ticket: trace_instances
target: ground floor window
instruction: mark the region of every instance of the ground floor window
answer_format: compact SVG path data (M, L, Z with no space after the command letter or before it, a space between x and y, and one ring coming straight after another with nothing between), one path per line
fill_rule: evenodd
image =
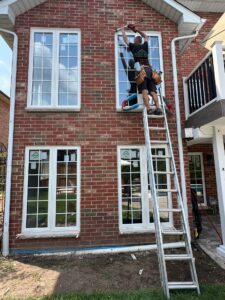
M23 232L28 233L41 232L45 233L50 232L61 232L73 230L79 230L80 206L80 149L77 147L27 147L25 155L25 168L23 222Z
M191 187L193 190L194 188L197 194L198 198L198 200L204 205L206 205L205 185L204 175L203 158L202 153L190 153L188 154L189 158L189 171Z
M118 149L118 164L119 182L118 186L119 190L119 219L121 231L138 231L154 229L154 223L152 203L151 192L151 187L148 182L146 150L144 146L120 146ZM170 188L170 179L166 173L169 169L169 165L167 159L162 156L167 156L167 148L162 146L152 148L154 170L159 172L155 177L156 187L161 190ZM159 192L158 195L159 206L165 208L171 206L171 195L167 192ZM160 217L162 222L168 223L172 222L171 218L168 213L161 213Z

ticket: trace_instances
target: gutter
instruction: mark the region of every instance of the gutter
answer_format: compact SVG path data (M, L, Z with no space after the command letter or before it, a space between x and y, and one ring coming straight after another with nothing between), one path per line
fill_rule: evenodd
M5 201L4 218L3 227L2 248L2 256L9 256L9 230L10 208L11 185L12 166L13 146L14 123L15 102L16 86L17 61L18 47L18 38L16 33L0 28L0 32L8 33L8 34L12 35L14 39L13 44L12 70L11 81L10 104L9 126L8 143L7 165L6 182L6 188Z
M184 209L186 217L187 223L188 221L188 208L187 203L186 184L186 180L185 175L183 151L182 134L181 126L180 109L179 99L178 84L177 66L176 59L176 48L175 46L176 42L181 40L195 38L198 34L201 28L205 22L206 20L202 19L202 23L198 26L195 33L191 35L188 35L174 38L171 42L171 48L172 64L173 74L174 94L176 111L177 131L178 145L178 149L180 165L180 170L181 186L182 194Z

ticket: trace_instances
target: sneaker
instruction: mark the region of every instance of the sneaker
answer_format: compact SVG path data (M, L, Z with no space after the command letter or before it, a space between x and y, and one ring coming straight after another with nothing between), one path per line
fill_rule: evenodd
M148 109L147 114L149 115L153 115L155 111L155 110L152 109Z
M162 110L159 108L157 108L154 112L155 115L162 115Z

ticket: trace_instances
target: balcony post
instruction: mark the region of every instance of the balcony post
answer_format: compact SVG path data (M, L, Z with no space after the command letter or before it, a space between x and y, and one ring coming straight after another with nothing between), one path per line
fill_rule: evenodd
M213 145L213 149L215 166L216 175L217 191L219 207L220 218L221 224L221 228L223 244L218 247L217 251L221 256L225 257L225 155L224 142L223 138L225 134L225 127L214 127Z
M216 84L217 98L218 100L225 99L225 71L224 67L223 50L222 42L221 41L217 41L213 43L212 47L212 51L214 68L215 84Z

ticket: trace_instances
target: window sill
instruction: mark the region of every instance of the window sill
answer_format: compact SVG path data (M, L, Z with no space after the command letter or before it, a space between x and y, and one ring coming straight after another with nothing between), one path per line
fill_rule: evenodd
M26 106L25 111L30 112L78 112L82 109L79 107L75 107L77 108L71 107L41 107L27 107Z
M57 232L53 233L48 232L38 233L21 233L16 236L17 239L32 239L49 238L61 238L68 237L79 238L80 231L76 230L75 230L71 232Z
M147 234L151 233L155 233L155 232L154 228L150 229L120 229L119 233L122 235L127 234L143 234L147 233Z
M128 234L143 234L147 233L147 234L151 233L149 234L155 233L155 228L153 223L152 226L146 229L147 228L121 228L120 227L119 232L121 235ZM162 227L165 229L174 229L173 225L171 223L167 222L162 225Z

